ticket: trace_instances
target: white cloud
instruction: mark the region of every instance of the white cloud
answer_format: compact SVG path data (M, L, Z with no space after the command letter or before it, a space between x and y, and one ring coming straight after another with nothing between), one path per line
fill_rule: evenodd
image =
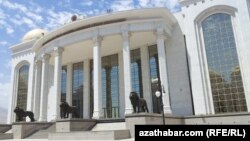
M170 11L174 12L178 10L178 0L138 0L140 8L141 7L168 7L166 8L170 9Z
M6 17L4 12L0 9L0 19L5 19L5 17Z
M3 46L9 45L10 44L6 41L0 41L0 45Z
M122 0L120 1L115 1L111 6L112 9L116 11L119 11L133 9L134 7L133 0Z
M68 7L66 8L71 7L71 1L69 0L62 0L64 1L60 1L59 0L58 5L65 7Z
M5 7L10 9L14 9L19 10L23 12L26 12L27 10L27 8L23 5L16 3L12 3L6 0L0 0L0 4L1 4Z
M179 10L179 4L178 0L169 0L167 4L168 8L173 12L175 12Z
M36 26L32 20L26 17L24 17L22 22L27 25L27 26L31 28L35 28Z
M141 7L145 7L149 5L150 4L150 0L137 0L139 1L139 4Z
M11 69L12 63L11 59L5 61L8 62L4 64L5 68L7 69Z
M35 14L31 12L27 12L26 14L29 18L33 19L37 22L41 22L43 20L42 16L41 16L37 14Z
M47 27L45 28L52 29L58 27L64 24L70 20L71 16L75 14L76 13L63 11L57 12L53 11L55 10L50 9L49 11L48 9L48 22L45 26Z
M92 0L88 0L88 1L81 2L81 5L84 6L89 6L93 5L93 1Z
M7 14L9 13L4 13L0 11L0 16L2 16L3 14L4 22L3 20L2 22L0 17L0 22L6 30L7 35L8 34L12 34L15 31L13 27L11 26L18 26L25 25L30 28L33 28L37 27L37 24L42 22L43 18L42 17L38 12L42 12L42 8L37 5L33 3L30 5L34 6L29 8L26 7L28 6L17 3L10 2L6 0L0 0L0 4L4 7L12 10L16 12L18 14L12 15ZM10 25L9 22L13 23L15 25ZM33 8L36 7L36 9ZM5 22L6 21L8 22Z
M11 27L9 25L6 29L7 34L12 34L14 31L15 30Z
M2 73L0 73L0 78L1 80L4 76L4 74Z
M0 53L7 53L7 51L6 47L10 45L10 43L5 41L0 41Z
M8 109L8 104L9 98L8 100L11 91L10 88L11 84L10 86L10 83L0 83L0 98L1 96L0 101L0 107L5 108L3 109Z

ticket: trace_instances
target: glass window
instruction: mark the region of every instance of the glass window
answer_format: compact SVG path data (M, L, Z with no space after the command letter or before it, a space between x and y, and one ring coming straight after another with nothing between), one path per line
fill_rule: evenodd
M61 77L61 102L67 101L66 100L67 86L67 66L63 66L62 68Z
M79 62L81 63L77 63L73 64L73 70L72 91L73 91L72 94L72 105L77 107L78 109L78 114L80 118L83 117L83 82L84 78L83 73L83 62Z
M118 59L118 55L116 54L114 55L113 55L102 57L102 103L102 107L104 115L104 118L116 118L120 117L119 110L119 74ZM91 60L90 63L90 102L91 100L90 109L90 115L93 116L93 96L94 98L93 93L94 93L93 88L93 60Z
M207 18L202 22L202 26L204 37L205 47L206 53L209 72L211 86L213 98L215 113L238 112L247 111L247 109L244 91L241 75L236 47L231 20L231 16L227 14L218 13L213 15L212 15Z
M90 65L89 63L90 67L89 65L90 71L90 117L93 117L94 107L94 95L93 86L94 88L93 83L93 78L94 80L93 73L93 60L90 60Z
M102 57L102 107L104 111L104 117L107 118L118 118L119 116L119 76L118 59L118 55L116 54L114 55L113 55Z
M29 66L27 65L25 65L20 68L18 74L19 72L18 79L18 83L17 98L17 107L21 108L25 110L26 110L27 102L27 98L28 86L29 70Z
M152 45L154 46L150 46L148 47L149 55L149 66L150 70L151 86L152 99L153 105L153 112L156 113L160 113L161 111L161 107L159 99L155 96L155 91L156 93L157 88L159 85L159 77L160 79L159 71L158 56L157 49L157 45Z
M131 74L132 90L134 91L139 95L137 96L143 97L143 90L142 77L141 62L141 58L140 49L134 49L136 50L131 50L130 54L131 56Z

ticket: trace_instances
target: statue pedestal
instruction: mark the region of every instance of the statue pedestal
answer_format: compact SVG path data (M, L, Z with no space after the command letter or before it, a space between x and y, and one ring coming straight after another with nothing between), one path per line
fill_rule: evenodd
M9 124L0 124L0 133L4 133L9 130L11 129L11 125Z
M130 130L130 133L132 137L134 137L135 125L162 125L163 123L162 115L161 114L145 113L138 113L136 114L131 114L125 115L126 127L126 128ZM180 125L184 124L184 122L183 118L177 117L175 117L171 115L165 114L165 124L173 124Z
M23 139L34 133L39 130L48 128L48 127L52 125L54 123L44 122L17 122L12 124L13 136L14 139Z
M60 119L62 120L57 120L56 123L56 132L63 132L80 131L87 131L91 129L95 126L97 121L94 119Z

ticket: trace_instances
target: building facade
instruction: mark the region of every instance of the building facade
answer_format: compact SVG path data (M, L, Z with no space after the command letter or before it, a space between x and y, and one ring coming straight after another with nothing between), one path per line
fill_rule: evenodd
M8 124L16 120L13 110L17 106L29 111L33 111L37 121L54 121L60 118L60 101L66 101L71 105L77 106L80 118L124 118L126 114L131 114L133 110L129 98L130 92L135 91L141 97L146 99L150 113L161 113L160 100L154 94L160 86L163 90L162 99L165 113L177 116L204 115L212 114L250 112L250 69L249 65L250 55L250 35L248 31L250 23L249 0L181 0L181 11L172 14L164 8L141 9L110 13L94 17L76 20L48 33L41 29L36 29L27 33L20 44L12 46L12 91L10 99L8 118Z

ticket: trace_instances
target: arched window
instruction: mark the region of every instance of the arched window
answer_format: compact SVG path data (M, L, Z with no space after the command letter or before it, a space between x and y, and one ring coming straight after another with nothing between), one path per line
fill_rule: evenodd
M29 67L28 65L24 65L19 69L18 74L19 74L18 77L18 81L17 98L17 107L21 108L25 110L26 110L27 100L28 84L29 71Z
M202 27L205 47L207 61L209 74L214 107L215 109L215 113L236 112L247 111L246 101L244 91L240 69L236 46L232 24L231 16L227 14L222 13L218 13L210 16L201 22Z

